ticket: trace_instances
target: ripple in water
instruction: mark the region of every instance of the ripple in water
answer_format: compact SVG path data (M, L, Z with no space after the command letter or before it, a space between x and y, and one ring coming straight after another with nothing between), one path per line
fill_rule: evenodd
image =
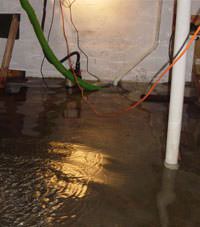
M8 155L4 153L0 155L1 160L0 165L0 201L1 205L0 212L0 226L4 227L23 226L58 226L64 223L69 225L76 221L83 213L87 204L87 199L89 195L88 190L88 184L92 181L102 181L102 177L103 155L99 152L95 152L86 146L69 144L65 143L51 142L48 149L48 154L45 158L41 157L40 158L24 156Z

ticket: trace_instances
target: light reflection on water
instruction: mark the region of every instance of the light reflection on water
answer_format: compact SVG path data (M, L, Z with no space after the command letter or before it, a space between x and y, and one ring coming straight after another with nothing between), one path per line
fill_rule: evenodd
M92 181L95 182L101 182L101 176L99 173L101 172L103 164L103 154L92 151L91 148L81 145L70 144L55 142L51 142L50 145L49 153L60 154L62 155L65 154L65 156L59 160L51 160L49 163L50 169L56 173L57 173L57 177L52 178L49 183L56 188L60 185L67 184L63 179L59 180L59 176L69 176L70 180L66 189L62 191L61 196L66 198L70 197L83 198L87 193L88 183Z
M87 202L87 198L91 194L88 192L89 182L104 182L102 171L105 158L101 152L96 150L94 151L89 147L82 145L77 145L59 142L50 142L48 148L48 153L46 157L32 157L10 155L3 153L1 154L0 173L0 200L1 204L0 217L0 226L49 226L56 224L61 225L63 222L69 224L76 220L81 215L88 210L83 208L85 207Z

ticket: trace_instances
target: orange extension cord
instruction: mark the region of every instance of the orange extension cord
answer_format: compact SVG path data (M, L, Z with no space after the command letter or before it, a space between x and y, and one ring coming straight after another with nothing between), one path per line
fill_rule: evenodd
M116 117L121 115L135 108L146 100L154 90L156 88L160 81L173 67L186 53L191 46L193 42L196 38L198 34L200 31L200 25L190 39L186 46L183 50L173 61L158 77L145 96L126 108L110 113L104 113L100 112L96 109L95 105L90 102L89 103L88 97L85 97L84 95L84 91L82 87L81 88L78 82L77 77L77 76L73 70L71 61L69 58L69 62L70 68L71 68L76 82L81 92L82 97L83 99L88 105L93 112L99 117ZM69 50L69 46L66 33L65 31L64 20L64 14L63 12L61 0L60 1L60 6L62 15L63 27L64 36L67 46L68 52Z

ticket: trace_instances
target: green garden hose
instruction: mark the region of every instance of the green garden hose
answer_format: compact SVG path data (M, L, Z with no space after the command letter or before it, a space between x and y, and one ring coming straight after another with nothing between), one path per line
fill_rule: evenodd
M33 27L34 31L43 50L45 56L50 63L53 64L56 69L65 77L73 82L75 82L74 76L70 70L64 67L64 66L58 59L51 48L50 47L46 39L42 30L39 22L36 15L34 10L28 0L20 0L21 5L22 7L26 12ZM91 91L100 90L101 88L102 87L98 86L88 83L80 78L78 78L78 81L79 85L89 91Z

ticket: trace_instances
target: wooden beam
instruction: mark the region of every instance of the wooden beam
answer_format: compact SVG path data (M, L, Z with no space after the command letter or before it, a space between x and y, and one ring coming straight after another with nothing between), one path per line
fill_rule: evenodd
M25 78L25 76L26 72L21 70L12 70L8 69L7 72L7 77L10 78ZM0 71L1 73L1 68L0 67ZM0 75L1 77L1 74Z
M200 15L192 15L191 17L191 21L196 25L200 25Z
M192 78L198 94L199 100L200 98L200 39L197 39L195 42L194 59L193 65L193 69ZM198 15L193 15L192 18L192 22L197 26L199 26L200 24L200 16Z
M9 32L9 35L7 41L3 58L1 66L1 72L0 76L2 77L6 77L8 73L9 66L11 61L12 55L13 50L15 41L17 34L17 33L19 26L19 22L18 15L14 14L12 20Z

